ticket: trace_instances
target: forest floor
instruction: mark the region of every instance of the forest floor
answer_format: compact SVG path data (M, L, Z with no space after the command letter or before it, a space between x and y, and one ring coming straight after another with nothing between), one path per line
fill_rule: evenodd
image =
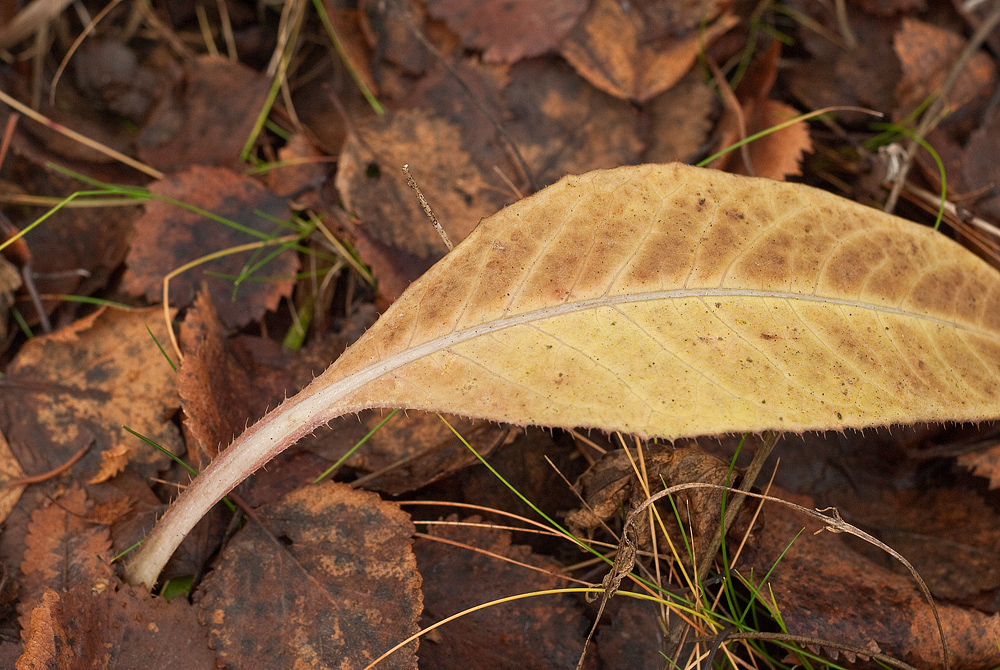
M446 232L457 244L484 218L568 175L617 166L678 161L751 176L803 183L931 227L942 213L941 232L1000 267L1000 29L1000 2L900 0L696 0L364 0L52 2L0 2L0 244L0 337L0 668L364 668L406 638L466 609L520 594L548 592L481 609L435 628L377 663L377 668L577 668L597 668L794 667L1000 668L1000 435L996 424L934 423L782 436L754 489L808 508L828 508L909 560L933 597L937 614L907 567L885 549L845 533L817 532L827 524L785 505L748 500L700 581L690 562L718 531L722 493L687 492L658 505L664 532L639 534L635 574L604 607L579 591L599 588L610 567L555 530L534 506L613 561L628 506L677 482L733 483L733 469L746 467L760 439L737 434L661 443L618 434L505 425L465 416L460 406L444 417L475 449L464 445L437 413L372 410L338 419L285 452L239 487L234 506L217 505L179 547L155 592L123 581L123 563L181 490L219 449L338 358L404 290L448 252L401 171L405 164ZM715 152L781 123L782 127L717 158Z

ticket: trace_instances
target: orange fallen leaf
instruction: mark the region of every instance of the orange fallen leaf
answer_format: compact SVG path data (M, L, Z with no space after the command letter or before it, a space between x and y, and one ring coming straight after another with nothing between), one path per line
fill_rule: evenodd
M741 139L741 123L747 136L772 128L797 116L799 112L792 106L767 98L777 79L778 60L781 52L781 43L776 41L752 62L745 77L735 92L740 108L739 112L728 104L715 132L719 148L726 148ZM805 121L799 121L789 126L769 133L755 140L739 151L732 151L715 160L710 167L736 173L782 180L787 176L801 174L800 164L804 153L813 150L808 125ZM749 159L749 166L744 157Z

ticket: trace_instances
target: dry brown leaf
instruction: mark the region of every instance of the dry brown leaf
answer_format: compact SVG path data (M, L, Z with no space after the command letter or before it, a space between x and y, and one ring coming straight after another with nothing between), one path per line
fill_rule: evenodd
M739 112L728 104L714 134L720 149L730 146L742 138L741 131L745 129L746 137L771 128L798 116L798 112L795 108L767 98L777 79L781 42L775 41L751 63L743 80L735 91L740 107ZM787 176L801 174L800 164L803 153L813 150L808 125L804 120L771 132L753 141L740 151L731 151L712 162L711 167L735 173L781 180Z
M773 179L783 179L787 176L800 175L803 154L812 151L812 145L808 124L803 120L763 136L746 145L755 176ZM773 100L749 100L744 106L748 136L775 126L796 117L799 113L795 108ZM713 162L713 166L738 174L747 174L749 170L742 159L742 151L731 151ZM734 118L727 113L719 125L720 147L728 147L740 139Z
M124 291L144 296L151 302L161 302L164 276L181 266L221 250L256 242L269 235L279 236L285 232L276 221L288 218L289 210L287 200L276 196L254 180L225 169L194 166L184 172L153 183L149 190L159 198L146 202L145 213L135 224L135 234L127 259L128 269L123 278ZM192 268L169 281L170 303L182 308L192 301L200 284L207 283L214 297L223 321L229 327L239 327L262 317L266 311L275 309L281 299L291 295L300 261L292 249L284 249L271 258L281 247L274 246L223 256ZM201 208L242 226L244 230L207 218L200 213L172 204L171 199ZM254 272L259 277L267 277L267 281L243 281L237 285L233 279L264 259L269 260Z
M296 197L296 209L304 209L302 201L304 192L313 190L323 185L328 178L327 165L324 161L323 155L304 133L298 133L290 137L285 145L278 150L279 163L265 175L272 192L281 197ZM307 197L311 204L317 199L311 194Z
M347 344L336 338L316 338L295 358L271 340L250 336L227 337L210 295L201 290L186 315L180 334L184 357L177 374L177 386L184 415L184 427L187 433L187 457L200 469L237 435L289 395L303 388L328 361L337 357Z
M598 655L603 663L603 667L609 670L622 670L638 668L652 668L661 666L673 651L668 640L664 638L660 610L657 603L628 597L622 597L609 600L595 639Z
M901 29L894 35L893 44L902 66L903 76L896 85L895 93L898 103L894 116L899 119L904 118L918 108L930 97L936 95L966 44L966 40L960 35L945 29L911 18L903 18ZM986 99L994 88L997 74L993 59L981 50L973 54L947 97L947 107L954 111L978 97Z
M188 169L192 164L229 166L235 169L242 169L241 150L252 132L256 119L265 103L270 85L270 77L241 63L215 56L201 56L185 63L186 72L177 88L183 91L176 100L171 93L160 102L136 139L137 157L150 166L170 173Z
M127 253L133 223L142 210L137 206L102 208L85 208L55 212L48 224L34 228L25 243L30 249L31 268L37 293L50 296L41 302L49 314L61 307L53 320L58 323L70 317L74 308L58 299L59 294L91 295L106 288L110 277L118 271ZM46 167L34 167L19 171L16 178L17 185L27 193L61 199L67 194L85 187L83 183ZM37 311L24 291L18 297L18 306L27 322L33 327L39 322ZM24 207L7 211L16 227L24 228L34 220L38 213ZM67 168L67 162L60 158L50 158ZM28 129L28 124L19 124L19 131ZM17 146L17 135L12 140L12 147Z
M133 587L95 591L85 585L77 585L70 589L46 590L39 605L33 609L25 634L24 653L18 660L17 670L75 670L97 668L104 670L132 670L136 668L184 668L188 670L214 670L217 666L214 652L209 649L206 630L198 623L193 609L184 598L167 599L152 596L143 589Z
M93 446L77 467L89 478L98 471L99 453L123 442L131 447L131 465L144 475L155 476L169 460L158 451L146 446L123 429L124 424L177 454L182 451L181 435L170 419L180 405L175 389L174 372L149 333L161 343L169 341L161 310L153 309L127 311L104 309L49 336L37 337L27 342L0 381L0 425L16 454L31 472L43 472L63 464L91 440ZM33 453L41 462L35 463L26 460L25 453Z
M643 154L643 163L665 163L675 161L685 162L701 149L712 127L716 97L712 89L698 73L689 73L673 87L649 101L645 108L648 112L649 120L648 142Z
M0 476L4 477L0 484L0 524L5 520L20 498L25 486L21 485L8 486L6 482L23 478L25 474L10 448L8 442L0 432Z
M362 30L370 45L381 54L383 60L397 66L408 75L424 75L433 57L415 34L415 31L424 31L426 20L426 10L422 3L411 0L358 0L358 16Z
M297 439L338 415L370 407L400 407L453 412L519 424L593 428L662 437L770 430L794 432L929 421L974 421L997 417L1000 388L1000 275L983 261L935 231L806 186L742 177L678 164L633 166L569 177L485 220L467 239L407 290L369 331L311 385L245 432L182 496L129 570L131 580L151 583L179 537L229 489Z
M360 19L360 12L354 9L335 8L331 2L327 1L323 3L330 20L330 28L336 36L336 40L340 43L340 56L354 77L358 78L360 84L372 91L378 91L378 86L373 76L372 69L374 60L365 42L365 35L359 23Z
M339 158L336 183L347 210L360 219L361 224L370 235L383 244L396 247L419 258L438 258L448 249L430 224L401 172L402 165L407 164L449 235L456 243L465 238L479 220L493 211L491 187L471 161L468 154L461 146L459 127L427 111L417 110L388 114L358 126L349 137Z
M962 160L961 176L969 190L983 189L986 196L970 205L975 212L996 219L1000 214L1000 197L993 195L993 189L1000 181L1000 117L1000 113L996 109L984 121L982 125L970 135Z
M561 53L583 77L596 87L616 97L644 102L668 89L681 79L694 62L699 52L739 22L733 14L724 14L703 30L695 29L680 37L659 40L652 47L644 40L645 22L639 12L628 12L617 0L596 0L584 17L570 33L561 48Z
M393 503L380 500L377 495L339 483L329 482L302 488L257 511L268 532L255 522L246 527L225 547L215 570L206 578L197 599L209 628L209 638L227 668L272 667L276 658L286 659L279 667L298 667L359 669L417 629L417 619L422 608L421 580L410 544L414 530L410 518ZM399 651L378 667L389 669L416 668L415 644Z
M881 16L890 16L905 12L918 12L926 9L926 4L925 0L854 0L854 4L858 5L866 11Z
M422 644L418 653L422 667L450 670L465 668L492 668L496 670L542 670L573 667L582 650L587 621L578 601L568 594L552 594L544 598L523 599L466 615L438 629L439 642ZM428 625L482 603L520 593L561 588L569 585L555 562L532 553L530 547L512 544L511 534L507 531L459 525L434 525L429 527L427 536L417 539L413 548L423 580L424 608L423 624ZM480 516L466 519L471 524L481 523ZM586 667L593 668L595 664L591 658ZM447 521L457 523L457 517L451 516Z
M543 184L553 183L566 174L574 174L638 162L643 143L638 136L637 114L633 105L626 101L614 98L588 85L565 63L556 60L539 58L521 62L511 68L509 85L504 89L511 117L507 124L511 136L529 165L534 166L535 180Z
M800 44L811 54L812 58L794 61L782 75L792 93L809 109L844 105L865 107L877 110L893 109L896 103L893 91L904 74L892 44L899 22L895 19L875 18L862 12L849 12L850 28L860 44L858 48L846 49L830 41L827 36L810 31L802 31ZM834 8L821 3L808 3L800 7L808 12L809 17L832 31L839 32ZM871 118L855 112L844 112L843 121L851 124L868 122Z
M770 575L762 590L777 606L788 633L829 640L882 652L917 667L938 670L944 668L940 635L930 607L910 575L897 572L875 563L853 550L841 535L819 531L822 524L787 506L768 502L764 506L762 515L767 541L747 544L747 549L736 569L746 578ZM976 668L995 667L1000 661L1000 650L995 642L1000 638L1000 616L986 614L975 609L938 602L937 606L950 649L952 668ZM812 508L812 499L774 489L772 495ZM835 659L835 649L825 652Z
M1000 488L1000 444L979 452L961 455L956 459L958 464L971 470L974 475L989 479L989 490Z
M607 452L579 480L586 505L567 514L565 519L567 528L577 537L593 537L595 530L625 510L634 508L649 496L673 485L695 482L724 485L729 481L731 470L727 463L705 452L693 442L678 448L662 444L650 444L643 450L642 457L647 485L638 482L633 464L641 461L634 448L629 455L623 448ZM702 556L719 532L719 510L724 506L722 492L714 489L696 489L673 497L678 508L685 510L684 529L675 527L674 520L666 518L661 526L678 545L689 543L693 556ZM648 528L636 530L639 549L648 550L653 548ZM664 546L661 534L660 546Z
M512 62L554 50L587 8L587 0L494 0L486 3L481 0L428 0L427 11L435 18L444 20L449 27L461 36L465 47L484 49L483 58L489 62Z
M89 589L99 589L107 586L113 577L110 561L110 536L107 527L95 525L85 518L92 507L83 489L75 488L57 499L47 501L32 513L22 563L21 598L18 607L23 628L27 628L32 609L40 603L46 590L51 589L64 590L79 585Z
M935 598L966 603L980 593L993 593L1000 585L1000 565L995 558L1000 552L1000 519L997 514L978 492L965 486L952 488L923 487L919 490L885 490L860 496L848 486L828 497L828 504L833 504L857 525L886 543L910 560L927 585ZM886 556L882 550L866 544L856 549L875 562L885 562Z

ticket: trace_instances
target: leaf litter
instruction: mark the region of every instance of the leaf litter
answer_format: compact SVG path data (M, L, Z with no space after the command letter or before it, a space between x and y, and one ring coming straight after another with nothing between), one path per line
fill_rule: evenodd
M40 547L40 516L62 502L63 530L50 534L70 554L97 536L103 563L141 538L188 475L120 429L121 422L203 467L212 451L319 372L370 323L372 299L384 308L444 252L397 173L408 162L449 233L465 238L483 218L563 176L646 161L700 160L733 139L729 107L701 64L710 57L736 86L749 133L804 111L836 104L868 105L900 123L949 75L966 38L987 14L947 8L927 12L921 3L852 2L843 18L822 4L791 2L785 15L727 3L582 2L558 24L530 31L542 10L533 3L498 8L518 30L480 31L468 3L394 1L327 10L348 57L330 59L324 30L311 14L303 25L316 39L301 41L253 155L275 167L262 178L276 196L245 176L240 154L265 102L273 71L265 70L280 37L253 13L228 5L228 17L178 8L143 18L152 41L128 39L124 9L112 10L74 58L44 114L170 174L157 183L1 106L11 140L0 149L0 205L21 228L43 212L28 196L64 196L81 186L52 171L49 160L95 179L162 189L185 178L195 189L162 192L234 220L268 208L257 229L269 234L294 210L317 217L341 242L336 251L317 233L233 290L247 263L192 270L173 280L185 360L178 384L146 329L168 342L159 312L101 312L57 297L71 292L139 306L161 300L162 276L189 261L254 238L217 238L167 250L175 234L225 230L218 224L149 200L137 226L137 207L66 209L25 237L56 337L24 341L24 326L4 316L2 429L11 445L10 479L54 470L90 442L83 459L52 480L28 487L9 512L0 544L7 571L0 603L10 603L0 653L29 667L72 667L73 659L94 659L110 644L120 649L108 667L133 667L127 644L107 632L136 626L144 649L168 649L170 636L193 640L184 662L198 668L231 653L236 628L203 615L225 579L242 580L258 566L224 563L251 532L283 561L296 554L271 517L263 527L253 520L226 542L227 513L218 510L199 528L171 566L171 576L195 575L195 609L184 597L165 600L119 582L117 567L69 586L38 578L62 571L55 552L38 550L26 564L25 546ZM956 668L995 664L995 583L987 557L997 546L989 530L998 502L985 482L997 480L995 460L982 448L947 457L949 443L990 445L986 425L982 431L856 433L777 448L797 490L822 492L838 481L834 505L914 558L940 600ZM925 667L940 667L940 650L919 592L872 551L824 535L799 538L771 575L783 622L803 634L887 651ZM412 412L351 456L336 476L385 492L515 508L512 495L430 414ZM953 111L927 138L949 167L949 193L960 205L950 224L971 227L993 218L989 99L997 80L987 51L976 51L949 97ZM882 198L872 130L855 114L750 144L759 174L792 175L860 199ZM614 441L533 430L528 434L447 418L543 509L567 512L580 504L541 457L549 454L572 481ZM341 419L283 456L241 491L263 513L297 499L313 504L303 485L341 456L383 417L374 412ZM407 592L418 598L462 586L446 610L483 602L499 564L421 537ZM585 667L639 667L627 658L672 656L654 606L637 614L614 598L602 620ZM557 635L551 609L563 601L568 633L544 645L501 633L502 649L524 658L542 646L566 651L536 667L570 667L595 614L573 595L524 609L537 617L535 635ZM803 520L783 521L766 505L734 570L744 577L765 575ZM387 619L380 648L328 658L317 652L306 625L289 655L305 667L361 667L412 631L419 603ZM311 567L259 591L261 606L306 602L324 568ZM357 253L380 281L377 295L348 273L311 274L324 265L302 251ZM444 626L436 638L382 663L447 667L444 650L458 629ZM555 573L583 559L569 544L517 533ZM303 354L280 352L275 344L298 318L311 319L309 295L322 299ZM886 259L884 242L848 245L852 256L886 270L858 290L870 290L902 265ZM691 650L715 648L715 661L754 651L703 626ZM453 569L432 586L419 555L432 549L452 552ZM801 342L784 336L782 317L772 317L754 335L773 349ZM254 585L237 590L224 605L273 636L246 599ZM25 289L10 281L8 295L30 329L41 323ZM912 187L941 189L931 154L920 153ZM492 531L462 535L501 552L531 557ZM21 74L5 71L0 88L30 102L33 84ZM960 275L938 275L937 305L954 301ZM392 506L364 493L346 530L361 516ZM351 80L356 74L390 111L381 119ZM949 364L951 383L974 370L936 344ZM501 606L463 624L474 641ZM698 442L728 463L735 440ZM238 652L269 660L257 637L248 637ZM870 350L853 365L889 366L883 352ZM987 252L996 246L963 228L958 237ZM361 547L338 562L374 565ZM953 420L960 395L949 393L941 411ZM828 341L845 342L865 332L852 325ZM582 568L575 575L599 584L605 571ZM454 512L441 505L425 509L428 521ZM413 531L401 529L393 546L405 548ZM471 581L454 575L483 562ZM55 68L66 49L58 44L49 55ZM920 220L920 208L906 203L902 214ZM475 406L459 403L456 414L477 414ZM75 35L73 18L52 15ZM300 527L322 527L310 512ZM828 658L835 647L806 646ZM895 458L908 448L927 458ZM512 577L511 593L529 588ZM850 477L834 474L839 458ZM958 578L980 563L974 579ZM866 588L885 597L865 601ZM69 626L81 616L93 626Z

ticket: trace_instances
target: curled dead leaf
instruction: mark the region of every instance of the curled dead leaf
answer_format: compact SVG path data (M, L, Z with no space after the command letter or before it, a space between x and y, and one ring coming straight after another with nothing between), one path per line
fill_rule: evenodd
M986 263L939 233L813 188L674 164L631 166L570 177L491 216L410 288L357 343L310 385L240 436L179 499L126 572L131 581L151 584L174 547L199 517L233 486L304 435L336 416L370 407L406 407L463 414L523 425L583 426L665 438L732 432L827 430L924 421L975 421L996 417L1000 392L1000 275Z

